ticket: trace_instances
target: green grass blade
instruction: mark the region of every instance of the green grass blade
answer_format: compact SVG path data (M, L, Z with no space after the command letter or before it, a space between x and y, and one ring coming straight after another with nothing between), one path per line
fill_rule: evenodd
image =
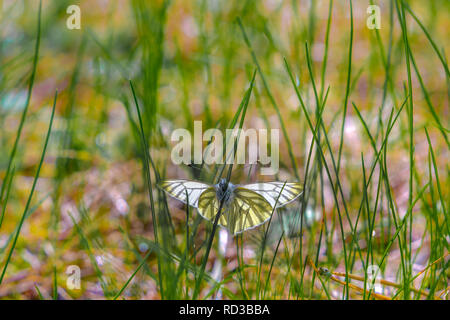
M3 203L3 198L6 185L5 181L8 181L8 177L17 151L18 144L20 139L30 103L31 97L35 79L38 60L39 56L39 52L41 36L41 20L42 0L40 0L39 5L39 9L38 16L36 41L33 62L32 70L29 82L26 100L24 110L23 110L13 147L9 156L8 165L5 177L0 192L0 201L5 207L5 203Z
M154 234L155 242L158 246L159 242L158 231L158 227L153 196L152 180L151 177L149 163L150 162L149 147L147 141L147 137L144 130L142 119L135 91L131 80L129 81L132 92L138 116L141 136L141 144L143 149L144 159L144 167L148 193L150 202ZM161 262L159 256L157 258L159 283L161 298L164 299L164 288L162 279L162 275Z
M132 274L113 299L114 300L115 300L121 296L121 295L128 285L133 279L137 273L147 261L148 258L152 252L152 251L150 248L149 251L145 256L142 261Z
M352 0L349 1L350 11L350 36L348 56L347 78L345 96L344 100L342 121L340 135L339 149L338 153L337 166L337 174L339 175L341 161L343 142L344 144L344 129L346 120L347 112L347 106L349 97L351 80L352 62L353 40L354 27L353 24L353 9ZM347 294L348 296L348 291Z
M39 178L40 171L42 167L51 133L55 112L57 97L57 91L55 94L52 112L48 129L42 153L38 167L34 178L32 187L24 210L20 222L19 220L18 228L13 241L12 245L8 254L6 260L3 270L0 276L0 284L1 284L5 275L6 271L11 259L13 253L24 222L32 199L37 182Z
M295 176L299 181L298 168L293 151L292 145L286 128L279 108L272 94L261 68L246 32L240 18L238 16L237 21L242 33L246 44L250 51L253 60L261 77L265 90L273 107L275 110L281 126L283 134L287 144L288 150L292 165Z

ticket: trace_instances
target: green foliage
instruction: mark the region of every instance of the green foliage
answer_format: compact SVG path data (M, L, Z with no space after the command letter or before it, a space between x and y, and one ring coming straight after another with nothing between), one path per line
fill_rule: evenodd
M448 152L450 75L446 58L449 2L390 0L381 5L381 29L366 28L366 9L370 2L329 0L322 8L314 1L155 1L135 0L127 2L80 1L82 16L81 30L66 29L68 1L34 2L21 11L20 1L3 6L0 23L3 34L0 46L0 298L43 299L211 299L448 299L450 217ZM166 178L199 180L213 184L223 177L235 183L276 180L302 182L304 195L290 206L276 210L268 223L227 240L216 221L204 221L194 209L168 200L157 184ZM271 178L259 174L260 164L246 165L196 164L175 166L171 161L171 130L184 127L193 135L193 121L202 121L203 130L237 128L280 129L280 172ZM81 290L67 288L66 268L74 264L82 269ZM375 285L369 274L373 266L379 268L381 281ZM226 240L226 251L220 250Z

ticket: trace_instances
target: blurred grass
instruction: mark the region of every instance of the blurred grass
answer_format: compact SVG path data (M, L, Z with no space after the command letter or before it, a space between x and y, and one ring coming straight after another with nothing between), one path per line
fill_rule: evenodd
M41 15L38 1L2 1L0 7L0 213L0 297L7 299L171 299L212 298L239 299L448 299L449 281L449 140L449 74L447 61L450 2L443 0L425 2L416 0L350 1L161 1L78 1L82 15L81 31L66 29L66 9L73 1L44 1ZM275 213L270 223L228 240L225 254L220 253L221 234L194 211L168 199L155 185L164 178L199 179L211 183L230 171L232 183L274 180L302 181L305 191L301 200ZM223 130L239 124L245 128L280 129L280 172L274 177L259 176L260 165L208 166L174 166L170 160L172 129L185 128L193 132L193 120L202 120L203 130L215 127ZM381 5L381 30L368 30L366 8L371 4ZM69 290L65 270L72 264L81 268L81 290ZM382 282L372 289L369 271L372 265L379 266ZM52 134L43 148L42 141L53 122ZM59 91L57 104L51 104L55 91Z

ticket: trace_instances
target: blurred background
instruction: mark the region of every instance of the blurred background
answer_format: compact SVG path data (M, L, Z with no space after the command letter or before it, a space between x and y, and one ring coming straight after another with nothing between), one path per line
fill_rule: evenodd
M186 242L186 208L180 203L165 199L154 183L163 178L214 181L214 167L176 166L170 161L172 129L183 128L193 131L193 121L202 120L203 130L215 127L225 129L235 115L256 69L257 73L243 128L285 129L280 136L280 171L275 177L260 176L259 166L234 166L232 178L233 183L280 180L305 182L304 199L276 214L265 239L266 225L229 240L225 256L220 257L215 240L206 268L208 275L217 261L221 264L219 285L205 279L200 296L232 299L263 298L342 299L346 281L335 271L363 277L368 264L380 264L382 278L399 286L386 285L376 291L391 298L443 298L448 290L449 198L449 81L446 57L450 28L449 1L353 1L352 13L349 1L284 1L280 0L240 1L199 0L191 1L97 0L83 1L43 0L40 24L38 29L39 0L4 1L0 1L0 180L3 186L0 225L0 265L5 274L0 285L0 298L12 299L106 299L121 294L120 298L151 299L192 297L196 266L200 266L211 225L191 210L192 248ZM129 81L133 82L153 163L151 168L154 202L149 201L136 108ZM44 145L56 89L58 96L51 137L28 212L24 212ZM314 126L320 118L324 126L318 133L331 180L316 146L310 151L313 135L293 85L284 58ZM68 289L66 270L72 264L81 269L81 289ZM380 7L381 29L367 28L367 9L372 3ZM81 28L71 30L66 26L70 4L81 8ZM399 17L404 9L410 58L406 60L405 41ZM392 128L386 148L381 148L389 125L399 110L399 116ZM155 205L160 241L156 243L151 205ZM11 156L25 109L27 113L12 163ZM38 33L40 40L34 83L30 91ZM369 294L349 289L350 298L369 298ZM14 239L23 214L26 218L15 245ZM180 258L188 251L189 263L180 268ZM365 186L373 165L375 169L371 181ZM410 210L404 229L398 227ZM415 163L410 176L411 151ZM384 154L378 159L373 145ZM322 115L317 101L325 102ZM314 269L313 265L326 267L328 271ZM339 160L338 175L332 165ZM119 292L137 269L135 277ZM408 79L407 62L410 66L411 83ZM247 43L237 18L245 30Z

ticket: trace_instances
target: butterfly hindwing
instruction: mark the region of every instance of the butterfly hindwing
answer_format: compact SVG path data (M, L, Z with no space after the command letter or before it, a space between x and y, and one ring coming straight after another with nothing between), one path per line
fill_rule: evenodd
M206 219L214 222L216 216L218 212L220 205L216 195L216 191L214 187L209 187L203 192L198 200L198 211L201 216ZM225 215L221 214L218 224L224 227L227 227L227 221ZM225 208L221 211L223 212Z
M220 226L228 228L232 234L236 234L260 225L269 219L273 210L269 202L259 194L251 190L246 189L242 187L237 187L233 190L233 194L230 202L223 205L222 212L218 222ZM220 203L216 195L216 191L214 187L210 187L201 194L198 203L198 211L204 218L214 222L216 216L220 207Z
M210 186L206 184L194 181L182 180L167 180L160 183L160 187L171 196L181 201L194 207L198 207L198 200L201 195L206 189L210 188Z
M266 222L272 216L273 209L269 202L261 195L251 190L244 187L237 187L234 191L234 200L228 214L228 228L232 234L237 234L246 230L254 228Z
M266 182L264 183L259 183L243 185L242 187L249 189L259 194L265 198L270 204L272 208L276 205L277 208L283 206L292 201L302 194L302 184L298 183L271 182Z

